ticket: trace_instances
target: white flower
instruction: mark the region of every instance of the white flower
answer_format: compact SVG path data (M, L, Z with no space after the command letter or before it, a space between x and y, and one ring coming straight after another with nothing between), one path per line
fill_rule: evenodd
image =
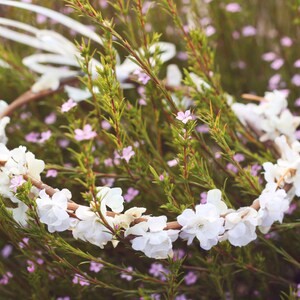
M267 162L263 164L264 172L265 170L264 174L265 180L268 182L276 182L284 173L285 169L280 168L279 166L270 162Z
M282 222L284 215L284 213L288 210L289 206L289 199L286 193L283 189L277 189L277 183L267 183L266 187L258 199L259 200L260 208L258 212L261 218L260 228L263 232L268 231L270 226L276 221Z
M65 88L65 92L69 95L67 96L72 99L76 102L79 102L87 99L91 97L92 95L87 89L83 90L83 89L76 88L71 86L65 85L64 90ZM99 93L99 89L95 90L96 88L97 87L93 87L93 90L96 94Z
M299 126L300 122L300 118L298 117L293 116L289 110L285 110L282 112L277 116L271 116L267 118L262 120L260 124L260 130L264 131L265 132L260 138L261 141L273 140L281 134L283 134L287 136L287 137L290 141L294 141L295 140L295 136L296 128Z
M241 247L246 245L252 241L256 239L257 235L256 234L256 227L259 223L258 212L254 209L250 207L243 207L235 211L230 213L225 216L225 230L227 230L221 239L222 241L228 239L232 245Z
M10 155L10 151L7 148L3 143L0 143L0 162L5 162L9 159Z
M290 141L295 141L296 137L295 135L296 129L300 124L300 117L294 117L287 108L287 101L284 94L278 91L271 92L266 92L263 100L258 105L251 103L246 105L239 103L235 103L232 105L232 109L243 124L250 126L260 135L260 141L274 140L277 137L282 134L286 135Z
M6 164L5 162L5 166L1 169L8 173L6 174L15 175L26 175L26 174L38 180L40 180L40 174L43 170L45 165L43 161L41 160L35 159L35 155L34 154L30 152L26 152L26 147L22 146L18 146L20 147L14 149L9 152L9 154Z
M105 215L107 210L106 207L107 205L113 212L118 213L122 212L124 209L124 200L122 196L122 189L120 188L99 187L98 187L97 190L97 198L100 200L101 204L101 210L104 216Z
M189 75L192 80L196 86L197 89L200 93L206 90L206 89L210 89L212 87L209 84L200 77L194 73L190 73Z
M189 209L184 210L182 214L177 217L177 221L182 227L180 237L187 241L188 245L190 245L195 237L199 240L201 248L208 250L218 243L218 239L219 235L224 233L224 218L220 217L220 213L224 213L227 209L227 207L225 203L221 201L221 191L216 189L208 192L207 203L205 204L201 204L196 206L195 210Z
M13 195L12 191L10 187L11 183L10 182L10 178L5 172L1 171L0 174L0 193L3 197L13 199ZM18 201L13 201L13 200L11 201L16 202Z
M1 118L0 121L0 142L6 144L8 140L7 135L6 137L5 129L7 125L10 121L10 118L6 116L6 117Z
M59 77L53 72L54 73L49 72L42 75L34 85L32 86L31 91L34 93L38 93L45 90L49 90L49 89L54 91L57 90L60 84Z
M14 220L22 226L26 226L27 225L27 221L28 217L27 214L28 206L24 203L20 201L18 201L18 207L12 209L13 215Z
M207 196L207 203L210 203L217 207L219 213L222 214L224 214L227 210L228 209L226 203L222 201L222 195L220 190L218 189L215 189L208 191Z
M127 229L134 220L141 217L142 215L146 210L146 208L138 207L133 207L129 209L122 214L116 215L114 218L114 225L120 227L118 228L123 228Z
M8 139L7 138L5 131L6 125L10 122L10 118L6 116L0 119L0 143L6 144ZM6 109L8 105L5 101L1 100L0 101L0 114L2 114Z
M281 155L280 159L278 159L277 163L280 167L291 168L296 169L300 167L300 156L299 151L300 153L300 143L297 141L293 142L292 145L288 144L287 140L285 136L280 136L275 139L275 143L278 148Z
M71 194L69 190L64 189L55 193L51 198L47 195L45 190L40 191L39 196L36 201L38 214L41 222L48 225L48 229L50 233L57 231L59 232L67 230L70 226L70 218L67 212L67 208L68 202L71 198Z
M113 236L105 226L103 225L99 216L88 207L80 206L75 213L79 220L72 229L72 232L75 239L80 239L84 241L87 241L103 249L107 242L112 241ZM113 218L106 217L106 220L111 226Z
M168 87L169 86L179 86L182 80L182 74L180 70L177 65L173 64L171 64L167 66L167 73L166 78Z
M275 144L276 144L281 155L281 158L277 160L277 164L273 164L269 162L263 164L265 171L264 177L268 183L278 183L279 187L283 187L285 183L294 185L294 191L297 196L300 196L300 144L298 141L294 141L291 145L288 144L285 136L280 136L275 139Z
M259 105L257 106L256 107L256 112L259 114L263 114L269 117L276 116L274 115L279 115L283 110L287 108L288 103L284 93L280 92L280 91L275 90L271 92L265 92L264 99L267 101L261 101Z
M172 243L178 238L178 230L164 230L167 224L167 220L166 216L161 216L159 217L150 217L147 222L141 222L129 228L125 232L125 237L129 235L138 236L131 240L132 246L134 250L141 251L147 256L151 258L160 259L164 259L168 257L168 256L173 257Z
M27 174L35 179L39 180L41 179L40 174L43 172L45 165L44 161L37 159L36 159L34 154L30 152L27 152L25 156L26 160L27 170Z

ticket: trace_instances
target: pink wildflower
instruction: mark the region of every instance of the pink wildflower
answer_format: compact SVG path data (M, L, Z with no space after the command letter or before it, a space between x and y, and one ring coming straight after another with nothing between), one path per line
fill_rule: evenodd
M96 132L92 130L92 126L90 124L86 124L83 128L83 130L81 129L75 129L75 138L77 141L88 140L93 139L97 134Z
M127 192L124 196L124 200L128 203L132 201L139 193L139 191L138 190L131 187L127 190Z
M57 170L51 169L49 169L46 174L47 179L49 177L56 177L58 173Z
M127 147L122 150L122 154L120 158L125 160L128 163L131 158L131 157L135 155L135 151L134 153L132 146L129 146Z
M67 112L77 105L77 104L73 99L69 99L68 101L64 103L61 107L61 112L63 113Z
M179 121L183 121L181 122L185 124L190 120L192 120L192 116L190 110L187 110L184 112L181 111L177 113L176 119L181 120Z

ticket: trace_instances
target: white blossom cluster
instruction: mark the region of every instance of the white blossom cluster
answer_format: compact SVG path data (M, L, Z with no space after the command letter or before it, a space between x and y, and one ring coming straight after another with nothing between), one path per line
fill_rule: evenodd
M76 205L76 209L69 209L72 196L70 191L66 189L56 191L50 195L43 189L32 187L30 192L36 199L36 207L40 222L46 224L50 233L70 230L74 238L89 242L101 248L110 242L117 247L120 234L129 240L134 250L141 251L150 258L163 259L173 255L173 242L179 237L184 240L190 245L196 237L201 248L205 250L209 250L218 243L227 240L234 246L243 247L257 238L256 230L257 226L264 234L268 231L274 222L282 222L284 215L288 210L291 201L295 195L300 196L300 143L294 139L294 133L298 118L292 116L286 108L286 99L277 91L273 93L266 93L265 97L268 102L253 106L249 104L253 114L239 116L244 123L249 125L249 118L260 118L260 122L270 125L267 131L267 126L254 123L258 126L266 126L260 129L263 139L273 139L278 150L280 157L275 164L268 162L263 164L266 187L252 206L242 207L236 210L229 208L223 200L221 191L217 189L207 191L207 203L197 205L192 209L185 209L177 218L177 224L174 228L168 225L166 216L158 216L144 215L146 209L142 207L132 207L124 212L124 201L121 188L98 187L96 195L89 207ZM21 146L12 150L8 150L4 143L0 143L0 195L11 200L18 207L11 209L14 219L23 226L27 225L28 214L28 206L17 198L18 188L31 178L39 181L45 165L43 161L36 159L33 153L27 151L26 147ZM283 113L288 114L292 125L285 131L286 135L278 135L286 129L274 126ZM288 193L284 188L289 185Z
M17 205L17 207L12 209L13 216L18 223L25 226L27 217L26 212L28 209L27 205L18 199L15 195L16 189L25 182L23 176L28 175L35 179L40 180L40 175L43 170L45 165L43 161L36 159L33 153L27 151L26 147L21 146L10 151L4 144L0 144L0 195L11 200L11 201ZM31 191L33 194L37 194L39 192L34 186Z
M285 95L281 92L276 90L272 92L266 92L264 97L258 105L251 103L247 104L237 103L232 103L232 108L239 119L245 126L249 126L260 135L260 141L272 140L281 135L285 135L291 143L296 140L295 132L297 127L300 125L300 117L294 116L292 114L287 108L288 103Z
M263 166L265 170L266 187L257 200L259 204L258 211L252 207L242 207L237 210L229 209L222 199L221 191L217 189L208 191L206 204L196 205L195 209L185 209L177 218L178 225L176 230L168 228L166 215L155 217L144 214L146 209L142 207L134 207L124 212L124 201L121 188L97 187L97 195L90 207L80 206L75 210L75 214L67 208L71 200L71 192L66 189L58 190L50 197L45 190L38 191L35 187L31 192L37 197L36 202L37 212L41 223L47 224L49 233L71 230L74 238L89 242L102 248L110 241L116 247L118 243L118 233L129 239L134 250L141 251L150 258L163 259L173 255L173 242L179 237L184 240L190 245L196 237L201 248L208 251L219 242L227 240L234 246L244 246L257 238L256 231L257 226L264 233L268 231L273 223L277 221L282 222L284 214L288 209L294 194L299 195L300 142L295 142L289 146L285 137L277 137L275 142L281 155L276 164L266 163ZM16 189L25 182L24 175L39 180L44 167L44 162L36 159L31 152L27 152L25 147L21 147L9 151L4 144L0 144L0 194L18 205L18 207L13 209L13 218L22 225L26 225L28 207L15 196ZM282 187L283 182L293 185L288 195Z

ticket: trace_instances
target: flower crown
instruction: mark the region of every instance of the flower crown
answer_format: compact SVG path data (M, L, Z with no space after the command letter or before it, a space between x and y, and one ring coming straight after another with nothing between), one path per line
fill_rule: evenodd
M14 218L21 226L26 226L29 217L27 211L36 210L40 222L46 224L50 233L71 230L74 238L89 242L102 248L110 241L115 247L124 238L131 242L133 250L142 251L148 258L163 259L173 255L173 242L180 238L186 241L189 246L196 237L202 249L209 250L218 243L227 240L234 246L244 246L257 238L256 227L265 234L276 221L282 222L284 215L289 209L290 204L295 195L300 197L300 144L296 139L296 129L300 123L300 117L294 117L287 108L287 100L280 91L265 93L264 98L246 95L244 97L261 101L257 104L228 103L243 125L254 131L262 142L273 141L279 155L276 164L268 162L263 164L265 179L267 183L261 194L251 205L237 209L228 208L219 189L208 190L206 202L184 210L177 217L177 221L167 222L167 216L159 216L143 215L147 210L143 207L132 207L124 212L124 200L121 188L98 187L93 195L89 206L79 205L73 202L71 193L68 189L57 190L43 183L40 176L46 164L22 146L9 151L6 147L7 138L5 134L5 127L9 121L7 115L9 108L3 100L0 104L1 115L0 126L0 194L18 206L11 209ZM43 66L44 62L79 67L79 51L70 41L55 32L36 29L26 24L2 18L0 24L26 30L35 36L30 38L0 25L0 35L51 53L37 54L24 58L23 62L27 67L42 75L32 88L32 92L37 93L44 90L57 90L62 81L71 76L77 76L79 72L65 70L52 66ZM0 4L14 6L43 14L71 28L101 44L102 40L85 26L63 15L39 6L13 1L0 0ZM128 58L116 68L117 77L123 88L132 87L126 81L133 73L139 81L145 84L149 78ZM162 50L161 61L166 62L175 55L175 47L168 43L157 43L150 52L154 52L157 46ZM18 199L19 190L28 183L30 197L35 200L35 208ZM75 100L79 101L90 97L89 92L66 86L66 92ZM167 79L170 88L181 81L181 75L174 66ZM177 112L176 119L186 125L193 117L190 110ZM198 90L209 89L209 85L191 72L190 77ZM93 135L92 129L87 127L77 132L79 141ZM102 65L97 61L92 59L89 67L93 76L97 76L96 71ZM132 154L132 148L127 148L121 157L128 161ZM68 103L64 109L69 110L75 103Z
M23 146L9 151L4 144L0 144L0 159L1 163L0 174L1 181L0 192L2 196L8 198L19 206L12 209L14 219L22 225L26 225L28 216L26 213L29 207L17 198L18 188L28 181L33 185L30 191L31 195L36 201L36 207L40 222L46 224L50 233L71 230L74 238L89 242L102 248L110 241L116 247L120 239L128 238L134 250L142 251L146 256L157 259L163 259L173 255L172 246L178 237L186 241L189 246L196 237L202 249L209 250L219 242L227 240L234 246L244 246L257 238L256 227L263 233L268 232L273 223L277 221L282 222L284 215L289 209L289 205L295 195L300 197L300 144L295 138L295 129L300 123L299 117L293 117L287 107L287 101L281 92L276 91L272 93L267 93L259 105L235 103L231 106L241 121L246 124L250 124L254 130L261 133L260 139L275 137L274 142L280 156L275 164L268 162L263 164L265 179L267 183L261 194L251 205L237 209L228 208L222 197L221 191L217 189L208 191L206 203L197 204L194 209L186 209L177 217L177 221L167 222L167 216L158 216L144 215L146 208L142 207L132 207L124 212L124 201L121 188L98 187L95 195L89 207L76 204L71 200L72 196L70 191L66 189L58 190L44 184L40 179L40 175L46 165L43 161L36 159L34 154L30 152ZM288 114L290 122L286 127L279 126L281 119ZM251 114L244 114L246 110L251 110ZM176 115L180 119L184 113ZM182 122L186 121L185 117Z

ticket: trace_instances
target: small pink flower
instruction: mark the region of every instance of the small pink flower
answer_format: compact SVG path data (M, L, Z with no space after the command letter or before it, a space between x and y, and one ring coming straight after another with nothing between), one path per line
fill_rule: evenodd
M216 32L215 26L214 28L212 25L208 25L205 29L205 33L207 37L209 37L215 34Z
M11 183L10 188L11 189L16 193L17 192L17 188L24 184L26 181L24 180L22 175L17 175L19 176L16 176L11 179Z
M240 38L240 33L237 31L233 31L232 34L233 39L237 40L238 39Z
M216 160L217 159L221 158L221 153L220 152L216 152L215 155Z
M49 169L46 174L47 179L49 177L56 177L58 173L57 170L53 169Z
M197 280L197 276L194 272L190 271L186 276L185 274L184 280L186 284L187 285L191 285L195 284Z
M25 120L31 117L33 115L29 112L24 112L20 114L20 119Z
M102 185L105 186L112 187L115 181L115 179L113 178L102 178L101 181Z
M297 130L295 133L295 138L298 140L300 140L300 130Z
M298 87L300 86L300 74L295 74L292 78L291 83L292 81L292 84Z
M23 241L19 243L19 247L22 248L23 248L27 245L29 244L29 238L26 237L21 240Z
M67 112L77 105L77 104L73 99L69 99L68 101L64 103L61 107L61 112L63 113Z
M180 260L178 259L183 259L185 257L186 253L183 249L174 249L173 261Z
M28 263L27 270L29 273L33 273L35 270L35 266L33 262L29 260L27 260L27 265Z
M202 124L204 125L200 125L196 127L196 131L200 133L208 133L209 131L209 126L206 124Z
M167 161L167 163L169 167L173 167L177 165L178 164L178 160L176 159L171 160Z
M241 11L242 9L240 5L241 4L235 3L231 3L227 4L225 8L226 10L227 11L232 13L236 13Z
M187 110L184 112L181 111L177 113L177 115L176 119L180 120L181 122L182 120L182 123L186 124L188 121L193 119L191 114L190 110Z
M45 119L44 122L49 125L54 124L56 122L57 118L56 114L54 113L49 114Z
M162 181L164 180L164 175L162 174L160 175L159 176L159 180Z
M236 153L233 157L236 162L241 162L245 160L245 156L244 155L240 153Z
M149 270L149 274L153 275L154 277L158 277L160 280L165 281L166 279L166 274L170 273L171 272L162 265L163 264L157 263L152 263L150 268Z
M75 274L75 275L72 281L74 284L78 284L82 286L89 286L90 284L83 276L79 274Z
M133 72L134 75L137 75L138 79L137 80L144 85L146 85L150 79L150 78L147 74L142 71L142 70L139 69Z
M177 57L179 60L186 61L188 58L188 54L186 52L180 51L179 51L177 55Z
M242 34L244 37L248 37L255 36L257 31L256 28L250 25L243 27L242 30Z
M135 155L135 151L134 153L132 146L129 146L127 147L122 150L122 154L120 158L125 160L128 163L131 158L131 157Z
M289 216L290 215L297 209L297 204L296 203L292 203L289 207L288 211L286 212Z
M9 244L8 244L4 246L1 251L1 255L4 259L8 258L11 254L13 250L13 246Z
M255 164L251 167L251 171L250 172L252 176L257 176L259 171L263 168L258 164L257 163Z
M39 143L43 143L48 140L49 140L52 135L52 134L51 130L47 130L49 131L43 132L41 133L41 137L38 141Z
M269 62L275 60L277 55L273 52L268 52L266 54L265 52L262 56L262 59L265 61Z
M141 99L143 98L139 99L139 103L138 101L139 105L144 106L148 105L147 104L147 102L143 99Z
M300 68L300 59L296 60L294 63L294 67L296 68Z
M36 132L32 132L30 133L25 136L25 140L28 142L30 142L37 143L38 141L39 135L40 134Z
M293 41L290 37L286 36L284 37L282 37L280 41L281 45L285 47L291 47L293 45Z
M206 192L202 192L200 195L200 199L201 197L200 202L202 204L206 204L207 202L207 193Z
M295 100L295 105L296 107L300 107L300 97Z
M109 130L111 127L110 123L108 121L104 120L101 122L101 125L102 129L107 130Z
M104 266L103 264L92 261L91 260L90 267L90 271L97 273L101 271Z
M108 5L108 1L106 0L99 0L99 4L101 7L102 8L106 8Z
M124 200L128 203L132 201L139 193L139 191L138 190L131 187L127 190L127 192L124 196Z
M238 172L238 168L234 165L232 163L228 163L226 167L226 169L234 173L237 173Z
M58 143L61 148L65 148L69 145L70 141L66 139L60 139L58 142Z
M145 1L142 8L142 13L145 15L149 10L153 4L153 2L151 1Z
M275 59L270 66L271 66L272 69L276 70L280 69L283 65L284 64L284 60L280 58L276 59Z
M269 79L269 83L268 84L270 89L272 90L277 89L281 80L281 76L280 74L276 74L274 75Z
M44 264L44 260L40 258L36 258L38 259L36 260L37 264L42 265Z
M82 129L75 129L75 138L77 141L88 140L93 139L97 135L95 131L92 130L92 126L89 124L87 124L83 127L83 131Z
M129 274L133 271L133 268L132 267L128 267L127 269L126 267L127 272L121 272L120 278L121 277L123 279L128 280L126 281L131 281L133 277Z
M2 278L0 278L0 285L6 285L10 282L9 281L13 276L14 275L10 272L5 272L7 273L3 274Z

